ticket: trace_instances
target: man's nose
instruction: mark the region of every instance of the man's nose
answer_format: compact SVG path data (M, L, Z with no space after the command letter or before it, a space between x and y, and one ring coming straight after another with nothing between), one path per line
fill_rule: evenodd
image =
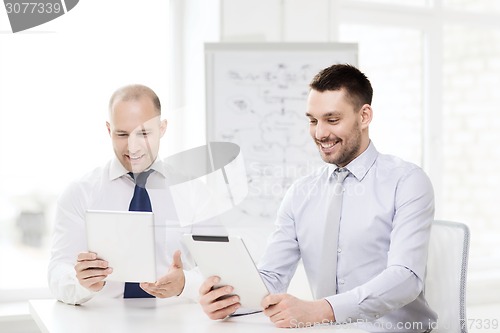
M329 131L327 130L327 126L321 122L318 122L315 129L315 137L317 140L321 140L329 136Z
M128 149L130 153L134 153L139 151L140 149L140 144L139 139L134 136L129 136L128 141Z

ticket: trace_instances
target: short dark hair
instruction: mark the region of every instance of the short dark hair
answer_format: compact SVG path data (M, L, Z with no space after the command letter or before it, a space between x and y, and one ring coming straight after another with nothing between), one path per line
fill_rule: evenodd
M155 108L159 115L161 115L161 104L159 98L155 92L150 88L146 86L138 84L132 84L120 88L114 92L110 99L109 104L109 111L112 111L113 104L117 101L137 100L144 96L149 98L153 103Z
M348 97L356 108L361 108L362 105L372 103L373 90L371 84L366 75L357 68L348 64L335 64L322 70L314 77L309 85L310 88L319 92L330 91L335 91L344 89L347 99Z

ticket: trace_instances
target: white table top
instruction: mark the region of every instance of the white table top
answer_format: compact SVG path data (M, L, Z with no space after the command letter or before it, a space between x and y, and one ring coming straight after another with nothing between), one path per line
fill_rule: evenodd
M276 328L265 315L261 313L230 318L220 321L213 321L204 314L199 304L191 303L178 299L163 300L147 299L118 299L96 298L78 306L67 305L52 299L46 300L29 300L30 313L40 329L44 333L84 333L115 332L125 333L132 332L163 333L167 332L184 333L273 333L285 333L283 329ZM348 327L333 325L318 325L304 329L300 329L300 333L327 329L334 330L339 333L367 333L365 331Z

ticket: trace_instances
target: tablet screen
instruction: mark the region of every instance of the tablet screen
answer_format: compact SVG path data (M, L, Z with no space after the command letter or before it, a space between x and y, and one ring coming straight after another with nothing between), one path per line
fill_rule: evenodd
M154 230L154 218L153 213L149 212L121 211L102 211L90 210L86 212L86 222L88 250L97 254L98 258L108 261L109 266L113 268L113 272L105 279L110 281L131 282L156 282L156 277L155 241Z
M242 239L236 236L200 236L188 234L183 237L185 243L204 277L219 276L221 279L219 286L230 285L234 288L234 293L240 297L240 302L243 308L250 309L261 309L261 301L269 293L255 265L253 260Z

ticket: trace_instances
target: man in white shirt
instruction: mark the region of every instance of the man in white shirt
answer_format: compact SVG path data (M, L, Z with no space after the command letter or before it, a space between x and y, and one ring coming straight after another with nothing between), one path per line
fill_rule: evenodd
M373 114L371 105L373 90L367 77L356 68L349 65L334 65L319 72L311 82L306 114L310 123L310 133L326 165L318 171L296 181L287 192L278 212L275 231L271 236L265 253L258 266L262 277L271 292L262 302L264 312L277 327L301 327L318 323L357 323L360 327L372 332L427 332L436 321L436 313L429 308L423 293L430 228L434 213L434 197L431 183L421 168L393 156L380 154L370 139L368 130ZM213 289L219 278L211 276L200 287L200 304L211 319L221 319L233 313L240 307L238 296L224 297L231 293L232 286ZM339 171L348 171L344 180L338 236L326 231L329 218L330 192ZM285 292L296 269L299 259L302 259L314 298L314 301L304 301ZM336 264L325 280L325 267L336 258ZM334 242L333 253L324 253L330 242ZM326 288L328 283L333 283L332 288Z
M124 283L103 280L112 272L113 264L97 258L96 254L88 252L85 234L85 211L93 210L127 211L134 193L135 185L134 178L142 172L152 170L145 185L155 219L155 237L157 260L157 271L164 275L157 281L144 282L134 287L145 296L163 298L182 295L191 298L197 298L197 290L201 280L197 272L184 269L179 248L185 253L180 237L185 231L180 228L168 187L170 170L158 157L160 140L166 131L167 121L161 119L161 107L159 99L155 92L146 86L138 85L129 85L119 89L112 95L109 105L109 120L106 124L115 154L114 158L105 165L94 170L69 186L60 197L57 204L52 249L48 272L49 287L56 298L68 304L80 304L90 299L97 294L113 297L124 297ZM134 235L130 235L132 245Z

